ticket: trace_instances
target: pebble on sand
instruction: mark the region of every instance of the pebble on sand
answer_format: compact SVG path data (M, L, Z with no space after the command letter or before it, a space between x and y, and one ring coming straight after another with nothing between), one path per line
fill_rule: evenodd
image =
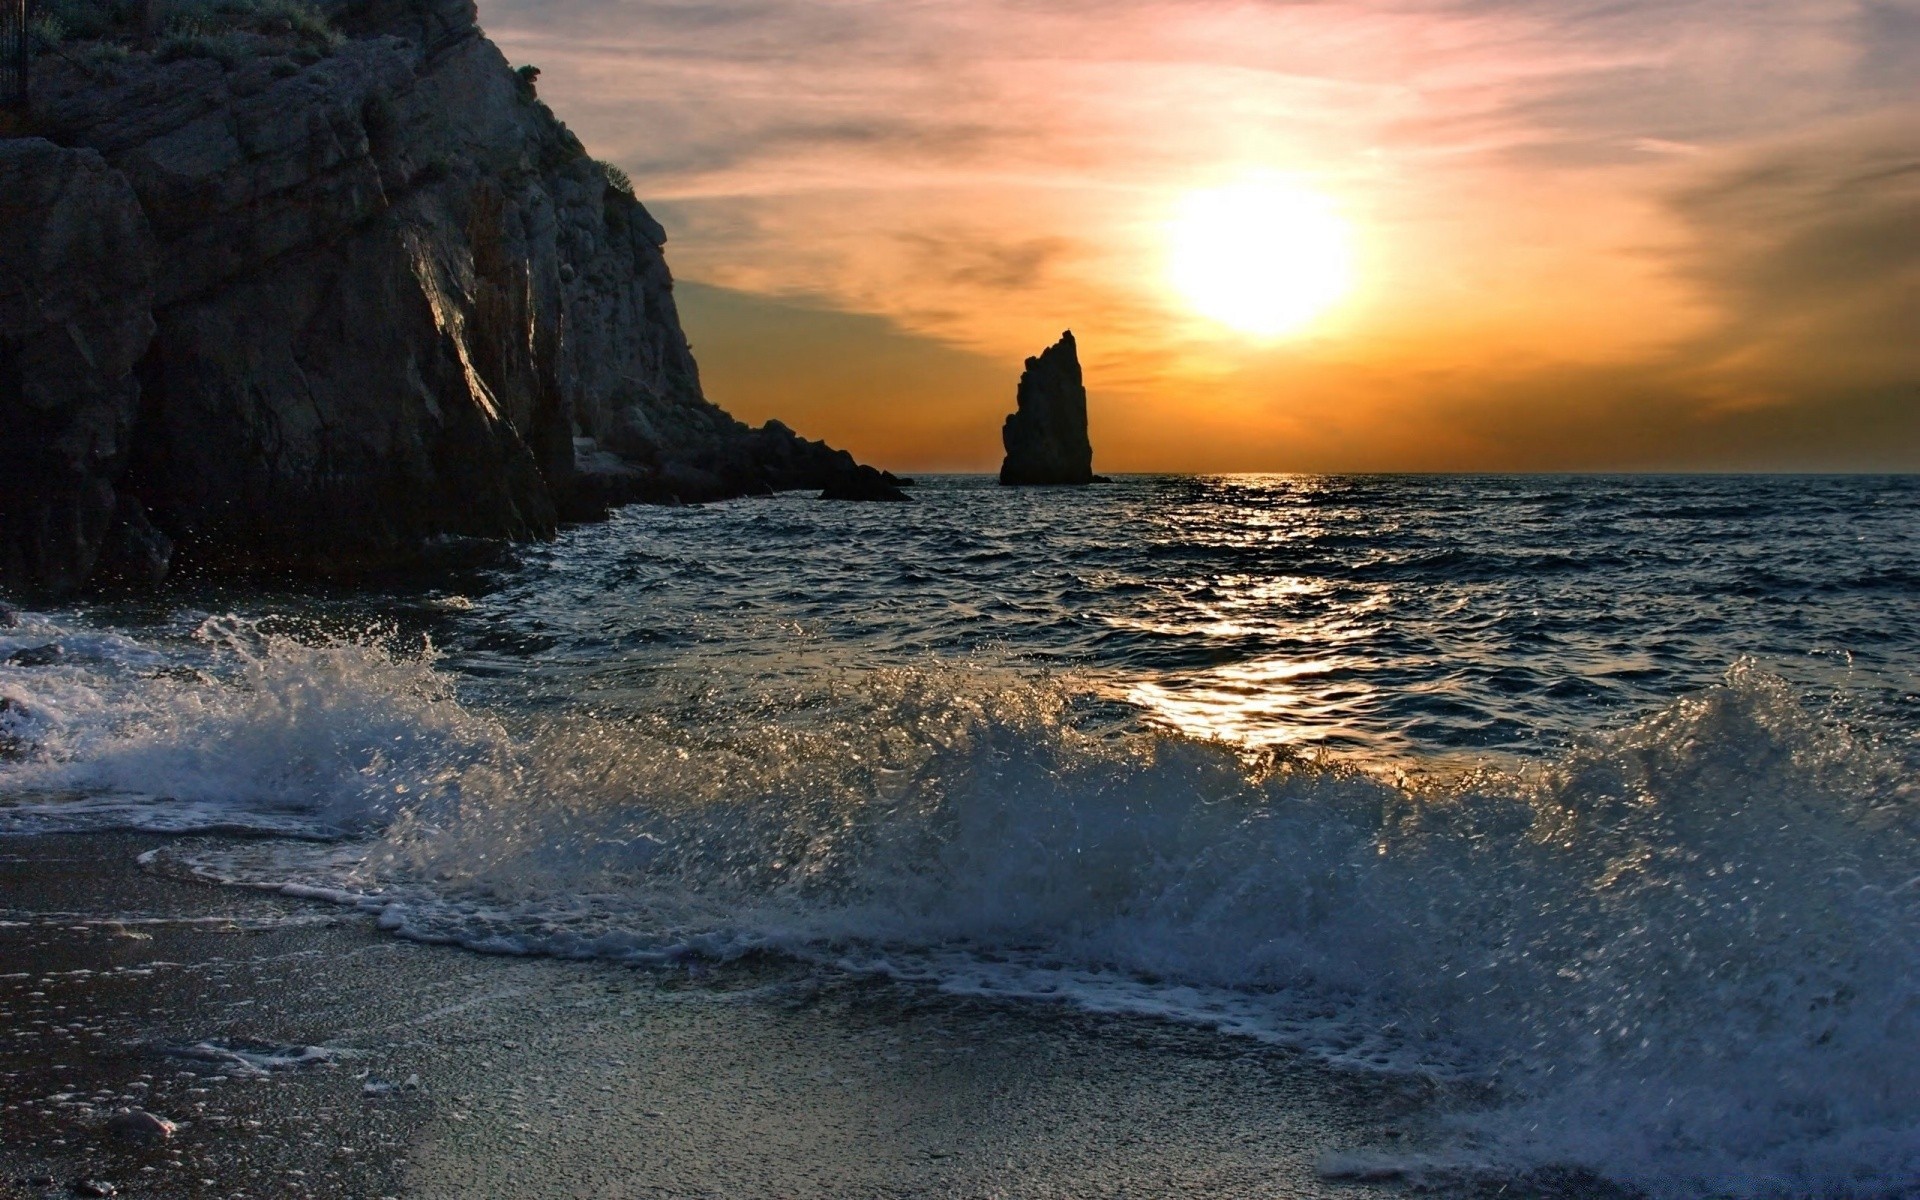
M178 1128L174 1122L141 1109L122 1109L114 1114L107 1123L108 1130L115 1135L129 1140L158 1141L171 1138Z

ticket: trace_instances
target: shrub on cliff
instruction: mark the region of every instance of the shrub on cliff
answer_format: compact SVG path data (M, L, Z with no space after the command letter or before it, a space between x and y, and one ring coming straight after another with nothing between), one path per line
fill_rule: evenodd
M189 57L211 57L230 64L260 53L291 54L310 58L333 53L345 39L321 10L303 0L172 0L166 7L167 23L156 49L163 61ZM34 40L41 50L53 50L68 42L129 42L140 38L143 9L135 0L44 0L34 27Z
M115 36L130 28L135 16L131 5L103 0L46 0L38 6L41 15L35 24L56 28L60 35L54 42L69 40L84 41Z
M45 53L56 49L64 42L67 32L65 25L55 14L44 14L33 19L28 26L28 38L34 54Z
M193 58L214 59L229 69L255 54L255 46L251 41L230 31L212 31L196 26L176 26L157 44L156 54L161 62L171 62Z
M635 198L634 186L628 174L618 165L608 162L595 160L604 175L608 186L612 189L630 198Z
M215 52L211 56L220 57L220 48L237 46L242 39L234 35L253 35L268 42L261 49L281 50L289 48L327 54L337 50L345 38L318 9L299 0L176 0L168 28L168 40L189 53L202 46Z

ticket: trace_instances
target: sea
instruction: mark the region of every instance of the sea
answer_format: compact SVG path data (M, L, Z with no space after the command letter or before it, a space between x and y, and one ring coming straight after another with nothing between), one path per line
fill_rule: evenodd
M923 477L906 504L830 503L795 494L692 507L629 507L472 575L354 589L180 584L167 593L27 612L0 634L0 656L59 646L0 667L0 832L18 837L112 829L174 834L151 866L345 905L400 937L627 967L764 957L961 996L1178 1023L1219 1039L1266 1044L1363 1079L1423 1080L1464 1101L1439 1105L1419 1149L1353 1149L1329 1171L1581 1169L1653 1198L1920 1195L1920 477L1131 476L1082 489L1004 489L985 476Z

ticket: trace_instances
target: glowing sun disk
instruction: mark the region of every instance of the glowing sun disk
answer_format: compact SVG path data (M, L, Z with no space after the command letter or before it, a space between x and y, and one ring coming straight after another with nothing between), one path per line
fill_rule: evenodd
M1193 312L1247 334L1269 337L1298 331L1337 302L1352 286L1350 232L1346 222L1325 197L1285 182L1260 180L1185 195L1169 228L1170 279Z

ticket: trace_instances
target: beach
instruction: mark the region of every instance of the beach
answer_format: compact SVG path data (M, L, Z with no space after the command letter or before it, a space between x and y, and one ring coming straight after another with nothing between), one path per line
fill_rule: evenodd
M1321 1156L1382 1135L1421 1095L1333 1074L1294 1055L1158 1022L949 998L906 984L837 979L776 961L656 969L494 956L392 938L330 904L169 879L136 863L161 838L108 835L11 839L0 846L1 978L0 1173L15 1196L68 1195L73 1180L109 1182L121 1196L465 1197L1368 1196L1374 1188L1320 1176ZM323 1062L254 1070L181 1051L210 1044L316 1049ZM167 1141L134 1142L104 1128L114 1109L138 1106L181 1125Z

